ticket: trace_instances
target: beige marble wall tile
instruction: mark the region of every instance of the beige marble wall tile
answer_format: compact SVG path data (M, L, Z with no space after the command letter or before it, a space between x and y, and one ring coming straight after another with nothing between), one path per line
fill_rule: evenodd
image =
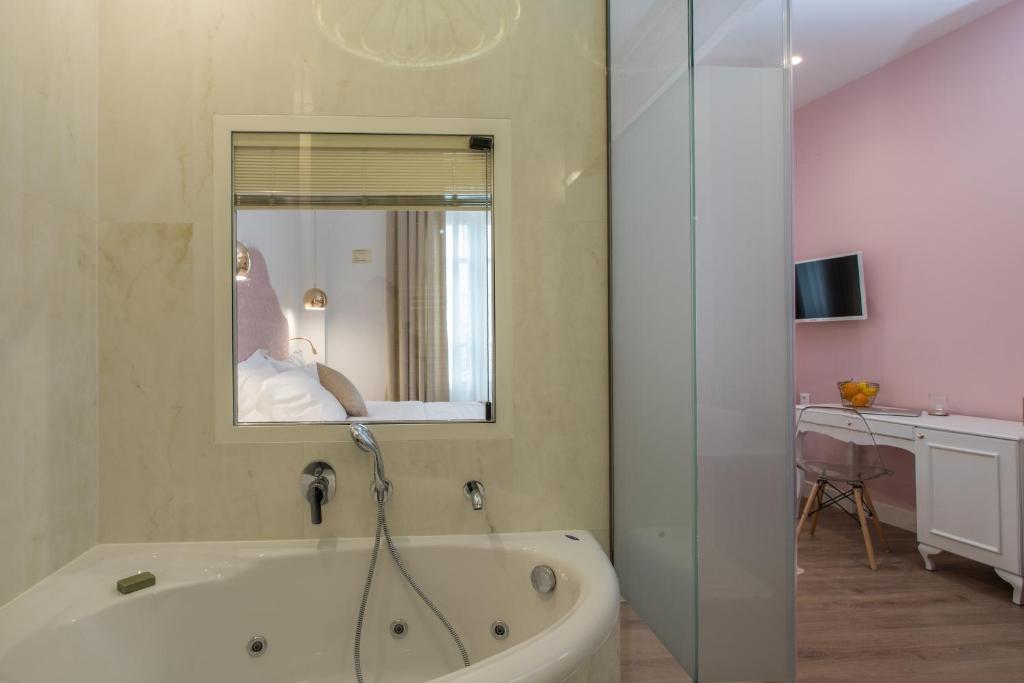
M99 27L99 140L102 157L102 166L98 191L104 218L125 221L186 221L191 219L191 193L189 175L192 121L189 115L191 86L191 37L188 0L168 0L160 2L114 2L102 0Z
M599 0L494 1L495 12L518 7L505 39L480 57L446 66L413 68L375 62L353 54L319 27L314 9L337 10L342 0L297 3L215 0L101 0L100 109L100 370L101 538L105 541L277 538L371 534L373 521L367 457L348 444L235 446L214 444L212 366L212 118L215 113L509 117L513 126L513 264L515 320L515 433L512 439L493 441L428 441L385 444L388 473L398 487L389 509L397 534L422 534L584 528L608 539L607 263L605 174L604 3ZM339 474L339 498L326 509L324 525L313 528L297 488L298 472L312 458L328 459ZM475 477L488 487L484 513L471 512L460 488Z
M96 196L96 158L97 4L43 0L34 3L0 3L0 200L0 291L4 314L0 319L0 375L3 379L0 410L0 605L95 544L98 534Z

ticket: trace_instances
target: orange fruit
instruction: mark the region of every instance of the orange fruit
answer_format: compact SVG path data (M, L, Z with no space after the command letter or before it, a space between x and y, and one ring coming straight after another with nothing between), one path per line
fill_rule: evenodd
M858 407L866 407L869 405L870 401L869 397L863 393L858 393L850 399L853 406Z
M878 395L879 387L869 385L863 392L869 397L872 397Z
M857 394L861 393L858 383L853 381L847 381L842 384L841 391L843 398L851 401Z

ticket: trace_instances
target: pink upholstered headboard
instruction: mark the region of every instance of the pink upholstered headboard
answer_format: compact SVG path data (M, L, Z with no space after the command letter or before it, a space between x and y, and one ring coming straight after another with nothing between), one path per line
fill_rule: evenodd
M236 362L240 362L248 358L256 351L260 349L266 350L272 357L283 361L288 355L288 343L289 331L287 321L283 313L276 293L271 285L265 259L261 252L253 247L249 247L251 264L248 279L236 282Z

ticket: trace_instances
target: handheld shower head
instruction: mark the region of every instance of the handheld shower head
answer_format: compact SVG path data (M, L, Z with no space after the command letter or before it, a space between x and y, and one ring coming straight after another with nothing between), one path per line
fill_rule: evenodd
M364 423L351 424L350 431L351 437L356 446L364 452L370 453L373 459L373 478L374 488L378 495L386 495L389 485L385 475L383 460L379 444L370 430Z
M350 430L351 438L359 448L365 452L379 451L379 446L373 434L365 424L359 423L355 423L350 426Z

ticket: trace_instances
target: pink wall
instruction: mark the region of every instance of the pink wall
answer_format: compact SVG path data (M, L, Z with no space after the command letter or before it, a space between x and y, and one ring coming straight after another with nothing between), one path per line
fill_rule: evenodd
M836 401L835 380L853 376L881 382L880 404L925 407L929 392L947 392L953 412L1020 420L1024 381L1024 0L1018 0L798 110L795 117L795 253L797 260L859 250L864 252L869 313L868 321L802 324L796 330L796 388L820 402ZM878 486L879 498L898 503L912 503L913 471L895 455L889 458L902 474Z

